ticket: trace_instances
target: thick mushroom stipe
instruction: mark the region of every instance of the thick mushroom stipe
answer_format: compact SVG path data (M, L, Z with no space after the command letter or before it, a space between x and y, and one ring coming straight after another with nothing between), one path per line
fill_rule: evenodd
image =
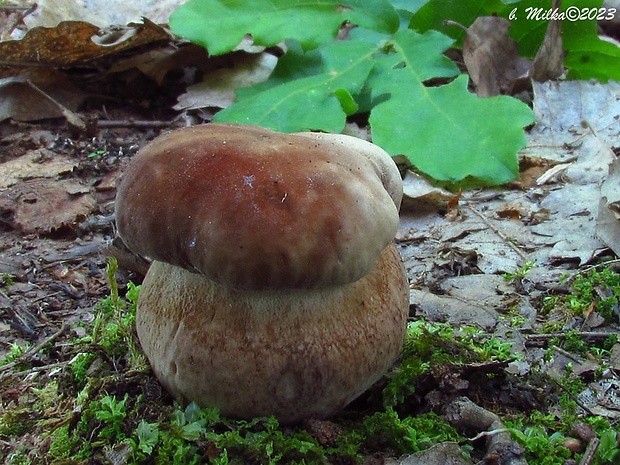
M120 235L131 250L142 255L201 273L220 284L237 289L315 288L356 281L368 273L382 250L394 237L398 224L398 210L403 191L398 170L387 153L367 142L343 135L321 136L283 134L252 126L209 124L170 132L156 139L139 152L125 174L117 198L117 223ZM375 149L371 157L354 147L348 147L351 143ZM400 184L389 193L383 184L397 178Z
M223 415L239 419L275 415L282 423L292 423L307 418L325 418L337 412L367 389L386 372L401 350L408 312L408 290L401 258L395 246L390 243L370 273L354 283L314 290L239 292L219 285L202 276L162 262L154 262L142 286L137 317L137 330L143 349L149 356L153 370L164 386L178 399L197 402L204 406L218 407Z

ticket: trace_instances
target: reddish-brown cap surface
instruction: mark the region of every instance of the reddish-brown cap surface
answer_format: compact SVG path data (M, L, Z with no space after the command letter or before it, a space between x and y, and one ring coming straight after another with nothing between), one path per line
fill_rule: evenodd
M208 124L170 132L157 138L140 151L125 174L117 195L116 212L119 233L129 248L137 253L200 273L225 286L242 289L315 288L356 281L369 271L386 245L394 238L398 225L398 208L402 194L402 186L397 168L386 153L374 145L346 136L319 137L306 134L282 134L253 126Z

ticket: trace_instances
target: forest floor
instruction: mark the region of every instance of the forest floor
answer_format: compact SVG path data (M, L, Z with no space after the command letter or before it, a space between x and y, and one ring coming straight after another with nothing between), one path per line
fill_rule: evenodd
M139 70L141 54L123 49L83 65L65 68L61 74L51 69L27 82L17 79L0 82L0 98L18 103L0 109L0 229L0 458L7 464L140 463L384 463L613 464L620 456L617 433L620 422L620 267L616 253L619 220L605 216L602 199L618 193L619 85L572 82L537 86L531 93L538 122L527 131L529 145L520 153L521 177L511 185L456 194L434 187L406 169L405 194L397 242L410 279L410 326L404 355L385 377L335 418L284 427L271 419L237 422L219 417L215 412L177 405L154 377L142 355L133 329L135 287L141 283L149 264L131 255L115 240L114 205L117 184L134 153L162 131L210 120L211 113L173 110L183 86L183 74L172 65L159 81ZM33 82L55 94L51 105ZM195 57L202 53L193 47L188 55Z

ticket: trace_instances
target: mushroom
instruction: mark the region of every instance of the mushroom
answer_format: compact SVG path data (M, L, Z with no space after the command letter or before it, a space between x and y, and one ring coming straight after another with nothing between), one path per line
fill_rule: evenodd
M172 131L153 140L134 157L117 191L116 214L119 234L131 251L154 259L141 288L135 324L142 347L160 383L181 402L196 401L199 405L219 408L223 415L238 418L275 415L283 424L333 415L362 393L387 371L402 349L408 311L408 286L404 266L394 242L402 193L400 173L389 155L375 145L349 136L309 133L283 134L250 125L208 124Z

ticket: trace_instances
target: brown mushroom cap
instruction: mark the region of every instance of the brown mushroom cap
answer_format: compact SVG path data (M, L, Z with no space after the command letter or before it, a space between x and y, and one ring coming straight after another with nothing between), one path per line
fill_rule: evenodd
M170 132L157 138L140 151L125 174L117 195L116 211L119 233L129 248L142 255L203 274L217 283L236 289L299 289L323 287L356 281L368 273L387 244L393 240L398 226L398 210L402 194L399 172L387 153L372 144L347 136L304 134L282 134L253 126L216 124L208 124Z

